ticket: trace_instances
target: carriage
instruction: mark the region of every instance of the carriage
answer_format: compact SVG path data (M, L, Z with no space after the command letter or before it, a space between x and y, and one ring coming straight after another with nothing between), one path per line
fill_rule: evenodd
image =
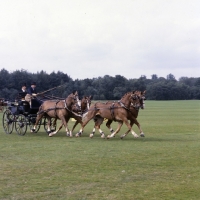
M37 100L35 99L31 99L31 103L29 105L29 102L21 100L17 100L14 102L8 102L7 107L3 114L2 121L3 128L6 134L10 134L13 132L14 128L18 135L23 136L26 132L28 128L28 126L31 131L36 121L37 113L42 102L41 103ZM36 133L38 132L41 126L43 126L45 131L47 132L47 120L44 116L40 121L35 132ZM55 129L56 127L52 127L52 129ZM52 121L52 126L53 126L53 122Z

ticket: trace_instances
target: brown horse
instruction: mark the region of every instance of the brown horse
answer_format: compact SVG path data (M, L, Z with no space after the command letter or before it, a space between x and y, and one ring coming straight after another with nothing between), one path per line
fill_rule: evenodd
M69 120L72 115L73 111L72 110L73 105L75 105L78 101L79 103L78 94L79 93L75 92L71 94L64 100L54 101L47 100L40 106L39 110L34 127L32 130L34 132L35 129L40 120L43 116L47 117L48 121L48 131L50 128L50 124L51 118L53 118L60 119L64 125L66 129L66 133L69 134L70 134L67 124Z
M145 136L143 132L139 123L136 118L138 117L139 109L144 109L145 105L144 100L145 102L145 91L143 92L138 91L137 94L138 98L140 102L140 105L132 103L131 104L127 117L130 122L131 128L135 122L136 126L137 125L140 131L140 136L143 137ZM95 127L99 130L100 133L102 138L104 138L105 137L104 132L100 129L100 125L102 124L104 120L101 116L97 115L94 120L95 120L95 126L93 129L92 134L91 132L90 137L91 139L94 135L95 131ZM110 126L113 121L114 120L108 120L106 124L106 125L109 129L111 133L111 135L114 131ZM121 140L122 139L128 134L130 130L129 129L126 133L121 136ZM108 137L109 139L109 136Z
M91 103L92 96L84 96L81 101L81 115L82 115L88 111L90 107ZM77 117L80 118L79 116L75 116L74 119L75 117L76 121L72 129L72 133L73 131L78 124L79 122L80 124L80 120L82 121L82 116L81 119L79 119L78 120L76 119Z
M66 135L68 136L72 136L73 131L75 128L79 123L82 124L82 114L83 114L89 110L91 104L91 100L92 96L84 96L81 101L81 112L79 113L77 113L77 109L75 105L72 108L72 110L73 112L71 117L75 119L76 121L71 131L70 132L71 134ZM57 133L63 126L63 124L61 124L61 125L57 130L52 133L49 134L50 137Z
M115 135L120 129L123 123L124 122L127 126L129 131L130 129L135 138L139 136L132 130L127 118L128 116L128 111L130 107L131 103L136 103L134 100L137 100L138 102L137 102L139 105L139 102L137 95L137 92L128 92L122 97L120 101L107 104L105 103L98 102L91 106L87 113L84 115L83 116L83 122L82 126L80 130L76 135L77 137L81 135L86 124L97 115L98 115L109 120L114 120L119 122L118 128L117 129L113 134L111 137Z

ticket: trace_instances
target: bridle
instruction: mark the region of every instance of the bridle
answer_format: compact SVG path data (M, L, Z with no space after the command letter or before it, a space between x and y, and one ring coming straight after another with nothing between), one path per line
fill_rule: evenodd
M81 106L81 112L84 113L88 111L90 107L91 103L91 101L89 97L85 97L84 102L82 103L86 103L87 106L86 107L83 111L82 108Z
M145 105L144 100L145 100L145 96L141 95L143 96L137 95L137 99L139 100L139 103L133 103L132 101L131 106L137 110L141 109L139 108L144 109Z

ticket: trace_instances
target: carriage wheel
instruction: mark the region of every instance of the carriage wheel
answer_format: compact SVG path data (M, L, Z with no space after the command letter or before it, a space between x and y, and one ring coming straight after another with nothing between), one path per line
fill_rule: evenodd
M56 119L55 118L51 118L50 123L50 128L51 132L55 131L56 129L56 120L55 122ZM44 129L48 134L48 120L45 116L44 121Z
M29 127L32 132L33 127L34 129L35 121L29 120ZM42 120L43 119L41 119L38 124L34 132L32 133L37 133L39 131Z
M10 134L12 133L15 119L14 119L15 117L11 112L10 110L5 110L5 112L3 114L2 120L3 128L6 134Z
M27 130L27 121L24 115L20 114L19 114L16 120L15 127L15 129L18 135L22 136L25 135L25 134Z

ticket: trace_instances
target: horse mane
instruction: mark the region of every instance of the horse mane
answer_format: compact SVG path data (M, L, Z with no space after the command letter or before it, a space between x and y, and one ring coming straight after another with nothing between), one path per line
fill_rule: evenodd
M133 91L125 93L121 99L122 101L127 95L134 94L135 91Z
M72 93L67 96L70 97L74 96L74 94Z

